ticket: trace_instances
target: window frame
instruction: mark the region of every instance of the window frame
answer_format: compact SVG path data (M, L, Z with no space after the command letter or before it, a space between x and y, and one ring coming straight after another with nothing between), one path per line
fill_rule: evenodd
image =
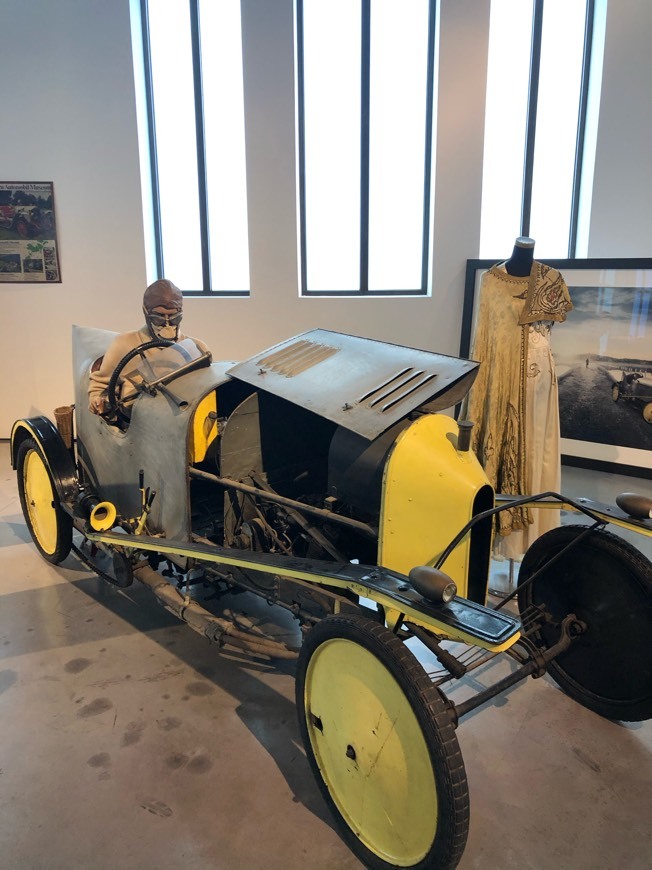
M199 14L199 0L188 0L190 15L196 149L197 157L198 193L202 282L202 288L198 290L182 290L183 297L249 297L252 290L213 290L211 284L210 242L208 220L208 197L201 55L201 44ZM165 273L160 203L153 79L152 74L148 0L139 0L140 6L143 63L144 67L145 107L149 155L154 247L154 260L157 278L163 278Z
M539 79L543 24L544 0L534 0L531 41L530 62L523 175L520 236L529 237L532 199ZM595 11L595 0L586 0L583 54L578 112L578 123L575 150L567 258L576 258L584 149L587 115L589 83L590 79Z
M437 0L428 0L427 71L423 185L424 189L422 234L421 283L419 287L410 289L370 290L368 284L369 246L369 173L370 169L369 148L371 7L371 0L361 0L361 62L360 67L361 111L360 160L360 263L359 290L312 290L308 289L307 266L305 101L304 72L304 29L303 0L295 0L297 83L297 148L299 231L299 295L305 298L328 297L373 297L428 296L432 245L431 235L433 187L432 177L434 92L435 70L435 46L437 19Z

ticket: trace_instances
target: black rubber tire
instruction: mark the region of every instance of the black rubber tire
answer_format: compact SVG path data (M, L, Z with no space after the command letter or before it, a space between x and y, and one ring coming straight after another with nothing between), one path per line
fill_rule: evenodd
M553 620L542 626L532 638L542 648L551 648L559 638L559 624L568 613L574 613L588 628L573 644L548 666L549 674L567 694L584 706L609 719L640 722L652 716L652 564L629 543L607 531L595 530L518 594L518 603L521 617L532 604L545 605ZM585 525L567 525L550 531L537 540L526 553L519 572L519 587L552 557L587 529Z
M128 417L123 411L116 391L120 375L128 362L145 351L154 348L160 348L172 346L174 342L162 339L156 339L142 344L127 352L117 364L110 377L107 388L107 409L104 413L104 416L115 416L120 420L124 422L128 421Z
M455 731L442 698L417 660L398 637L382 625L366 618L354 615L336 616L327 617L310 630L303 644L297 665L296 699L301 735L309 762L323 796L347 844L365 866L374 870L389 870L396 867L409 867L413 870L449 870L456 867L465 848L469 824L469 797L465 769ZM363 843L360 835L349 825L332 796L325 776L321 771L313 746L308 720L310 715L313 734L315 729L314 722L323 723L317 712L308 709L306 679L312 658L324 643L336 639L344 639L359 645L373 656L388 673L388 684L395 680L415 716L426 746L436 790L436 826L432 842L424 857L413 863L390 863ZM329 713L329 722L339 715L339 726L335 723L332 733L337 733L337 742L341 736L343 753L350 735L342 723L346 720L338 706L334 711L320 711L326 720L325 712ZM333 680L337 680L339 672L333 673Z
M620 394L620 388L618 384L613 384L611 392L612 399L615 403L619 400Z
M72 543L72 518L62 509L47 463L41 450L34 439L28 437L20 445L17 457L17 479L20 501L25 521L35 545L44 559L52 564L59 564L68 556ZM31 483L25 478L34 463L41 475L44 468L49 484L50 491L47 496L48 505L44 500L40 509L32 496L28 495ZM38 528L38 522L34 522L39 511L43 511L44 520L48 527L48 534Z

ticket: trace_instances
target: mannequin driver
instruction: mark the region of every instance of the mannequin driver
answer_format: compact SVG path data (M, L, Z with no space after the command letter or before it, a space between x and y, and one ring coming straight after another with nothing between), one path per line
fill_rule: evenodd
M153 283L146 289L143 299L143 311L151 339L160 339L176 341L178 337L180 323L182 318L183 300L181 292L172 282L165 279L161 279Z
M120 335L112 342L98 366L91 372L88 389L89 401L89 409L96 414L103 414L106 409L106 390L112 373L119 362L128 352L141 345L153 340L181 341L188 338L180 332L183 309L183 295L173 282L161 278L146 288L143 298L143 311L145 318L145 325L138 330ZM197 339L191 339L195 344L199 354L208 352L206 345ZM156 353L157 349L147 350L147 354ZM123 375L129 373L124 370Z

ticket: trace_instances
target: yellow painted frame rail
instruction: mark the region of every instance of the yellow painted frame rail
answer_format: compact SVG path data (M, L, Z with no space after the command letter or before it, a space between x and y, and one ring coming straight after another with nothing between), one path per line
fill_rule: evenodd
M356 565L346 562L322 562L272 554L244 553L202 543L169 541L164 538L141 535L137 536L111 532L83 531L89 541L129 552L141 551L172 554L197 561L225 565L293 578L315 584L348 590L361 597L375 601L383 607L388 624L395 625L401 618L454 640L483 648L495 653L502 652L514 645L520 638L520 622L512 616L496 612L463 598L456 599L448 605L434 605L415 592L404 575L379 567Z

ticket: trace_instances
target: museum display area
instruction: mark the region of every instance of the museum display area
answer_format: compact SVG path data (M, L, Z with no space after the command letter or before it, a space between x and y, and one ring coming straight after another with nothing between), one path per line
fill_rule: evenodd
M211 202L199 176L201 281L187 284L193 249L171 251L162 151L158 178L147 162L154 114L141 64L152 48L140 31L146 6L134 0L21 4L6 0L0 13L7 38L0 69L23 63L25 26L40 47L5 106L17 130L38 117L47 137L7 135L0 195L0 285L7 317L0 352L0 558L4 579L0 599L1 832L5 864L12 867L302 867L645 868L649 865L652 681L652 403L649 157L652 11L634 0L589 3L599 99L583 91L584 169L574 193L570 256L536 240L537 202L488 260L485 213L491 41L501 0L425 3L411 33L427 48L426 179L413 283L378 269L380 249L403 249L397 224L379 246L374 214L374 101L362 84L362 116L372 107L371 141L361 123L360 202L339 194L332 222L343 241L314 254L331 230L314 231L308 175L314 81L305 60L317 32L309 0L233 3L243 70L242 193L247 266L226 292L208 230ZM331 260L359 274L359 285L338 295L335 269L319 291L318 263ZM362 54L379 39L372 4L362 4ZM195 123L180 107L175 123L210 142L211 119ZM348 220L360 212L360 248L350 259ZM193 206L178 211L180 234L194 225ZM533 47L545 4L533 0ZM149 38L158 25L152 0Z
M128 867L262 867L278 870L309 865L325 870L362 867L336 832L302 750L296 717L292 666L268 663L235 653L224 654L156 604L149 590L137 584L124 591L109 585L70 557L59 569L45 563L38 553L24 525L7 443L0 445L0 548L3 568L0 707L3 721L2 780L3 849L7 866ZM526 681L463 721L458 731L471 791L471 825L461 868L646 867L652 734L649 723L620 724L580 707L548 678ZM632 485L631 479L564 467L563 491L609 502ZM260 602L238 596L225 604L242 611L281 640L292 642L298 635L295 621ZM507 660L477 672L454 695L455 701L509 673L514 665ZM427 671L438 667L433 655L422 657ZM505 563L496 563L495 572L505 572Z

